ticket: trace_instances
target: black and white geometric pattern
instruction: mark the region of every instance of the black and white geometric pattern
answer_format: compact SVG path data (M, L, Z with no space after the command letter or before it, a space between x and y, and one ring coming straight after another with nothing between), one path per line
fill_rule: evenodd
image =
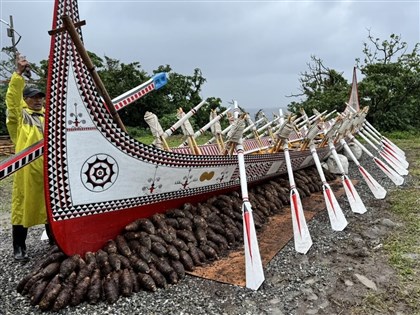
M102 192L110 188L115 182L118 176L118 165L116 161L110 156L106 154L96 154L88 159L84 164L81 171L81 180L83 185L89 190L95 192Z
M43 140L41 140L20 152L0 162L0 180L12 174L24 166L38 158L42 156L44 151L43 146Z
M70 37L67 32L61 32L52 36L50 55L52 61L49 65L47 108L47 121L46 130L48 135L46 149L48 174L47 181L49 199L46 204L54 220L63 220L100 213L115 211L192 196L203 195L212 191L235 188L239 186L239 179L237 156L206 155L194 155L169 152L145 145L130 137L118 127L105 107L88 70L78 53ZM228 167L236 167L229 181L196 188L179 189L172 192L149 194L139 197L84 204L75 206L72 202L69 175L69 167L67 163L67 132L69 131L66 119L67 104L72 102L67 100L68 80L70 71L74 71L74 75L81 99L94 125L90 128L96 129L107 142L122 153L139 161L143 161L156 166L169 166L174 168L199 169L217 168L221 170L218 176L224 176L222 172ZM99 152L85 161L80 173L81 182L89 190L95 192L105 191L111 187L119 174L119 168L124 166L119 164L110 156ZM286 171L284 162L277 174L267 174L273 163L284 159L283 152L272 154L248 154L244 156L246 165L248 182L260 181ZM75 23L79 21L77 2L70 0L57 1L58 5L53 24L55 29L62 26L61 16L68 15ZM290 152L294 169L299 169L302 163L310 152ZM78 32L81 37L81 31L79 27Z

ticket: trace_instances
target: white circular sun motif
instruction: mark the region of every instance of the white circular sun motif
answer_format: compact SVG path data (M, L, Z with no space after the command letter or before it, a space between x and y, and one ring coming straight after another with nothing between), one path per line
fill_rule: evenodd
M118 176L118 165L114 158L106 154L96 154L88 159L83 165L81 171L81 179L84 186L89 190L95 192L100 192L104 191L108 189L113 185L116 180Z

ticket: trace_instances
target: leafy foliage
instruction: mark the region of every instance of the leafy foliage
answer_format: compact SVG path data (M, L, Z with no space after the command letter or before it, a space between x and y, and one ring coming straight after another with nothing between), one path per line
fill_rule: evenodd
M301 73L301 77L299 80L301 87L301 93L293 96L303 96L306 98L301 102L293 102L287 106L290 111L297 114L302 107L309 115L315 109L322 112L326 110L331 111L333 110L342 111L345 105L343 101L349 94L349 85L342 75L335 70L327 67L323 64L323 61L315 56L311 56L311 62L307 64L310 70Z
M408 45L397 35L391 34L389 39L382 41L378 38L374 38L369 32L368 41L363 44L363 61L356 59L358 67L364 77L359 84L359 93L361 106L370 106L368 118L380 131L408 130L420 130L420 66L419 43L408 53ZM122 109L119 113L126 127L133 127L147 130L148 126L144 120L144 114L149 110L157 115L163 128L167 129L177 120L176 115L177 109L181 107L186 112L201 102L200 92L206 81L199 68L194 69L192 75L185 75L174 72L169 65L161 65L150 74L143 70L139 62L123 63L118 60L106 56L102 58L89 51L90 57L111 97L114 98L146 81L159 72L167 72L169 79L168 84L159 90L148 94L133 104ZM288 106L289 110L296 113L302 108L310 115L313 109L321 111L343 110L350 94L351 87L340 72L327 67L320 58L311 55L311 62L307 63L309 70L301 73L300 84L300 93L289 96L303 98L299 101L292 101ZM210 97L200 111L189 120L195 130L203 126L208 122L210 109L217 109L221 112L225 109L221 104L221 98ZM42 60L39 65L31 64L35 74L28 82L45 91L48 69L48 61ZM8 46L1 50L9 57L0 61L0 78L9 78L14 69L14 50ZM7 79L0 85L0 121L5 122L5 93L7 89ZM0 133L8 133L3 122L0 126Z
M177 121L176 112L179 107L187 112L202 101L200 94L202 88L206 81L199 68L195 68L192 75L185 75L174 72L169 65L160 66L150 75L143 70L139 62L125 63L106 56L102 58L92 52L88 53L111 98L114 98L147 81L154 75L161 72L166 72L169 78L168 83L160 90L152 92L130 105L120 110L119 115L126 126L149 130L143 115L148 111L155 113L159 117L162 128L167 129ZM208 122L210 109L217 108L223 110L220 98L211 97L198 113L189 120L196 131ZM48 71L48 64L47 60L42 60L39 66L31 64L32 68L36 70L38 76L31 79L30 83L45 91ZM4 69L3 76L9 78L14 70L13 54L9 52L9 58L1 62L0 69ZM5 122L5 105L4 98L7 88L7 84L3 84L0 93L0 119ZM0 133L8 133L3 123L0 128Z
M8 57L3 59L0 62L0 78L7 78L11 76L15 69L15 57L14 53L15 53L14 49L11 47L3 47L1 51L3 53Z
M374 38L369 32L368 41L363 44L363 63L359 58L355 60L364 78L358 85L361 107L369 106L368 120L382 131L408 130L420 130L420 96L420 43L417 43L412 51L408 52L408 45L397 35L391 33L390 38L382 41L378 38ZM301 85L301 93L290 96L295 97L305 97L301 102L291 102L288 106L289 110L296 113L302 108L309 114L314 109L321 111L343 110L350 94L351 86L338 72L325 66L320 58L311 55L311 61L308 65L309 71L302 73L299 81Z
M7 56L0 61L0 79L2 80L0 86L0 134L6 134L8 133L6 125L6 105L5 103L6 95L9 79L15 70L16 68L15 59L16 61L16 53L19 53L12 47L3 47L1 51ZM47 67L47 61L41 61L40 67L33 63L29 63L32 70L30 78L26 78L27 83L35 86L44 92L46 89Z
M370 34L368 37L373 48L365 43L364 51L365 55L364 64L360 64L360 70L365 77L359 86L360 96L362 94L361 105L369 106L370 108L367 118L380 129L383 131L406 130L420 130L420 121L418 118L420 114L420 57L419 53L420 49L419 43L417 43L412 51L407 53L407 43L402 41L400 36L392 34L389 40L385 40L381 42L378 38L374 39Z

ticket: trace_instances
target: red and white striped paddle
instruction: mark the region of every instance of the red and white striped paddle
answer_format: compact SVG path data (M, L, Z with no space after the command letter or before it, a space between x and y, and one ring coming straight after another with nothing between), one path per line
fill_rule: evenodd
M333 157L342 175L342 183L348 200L350 205L351 209L354 213L358 213L362 214L366 212L367 210L365 206L355 188L352 182L346 174L337 153L333 142L329 140L329 147Z
M300 196L298 190L296 189L293 172L288 145L288 141L286 140L283 146L283 148L287 169L290 186L290 196L291 210L294 238L295 250L300 253L306 254L312 245L312 241L310 233L306 223Z
M245 163L244 158L244 152L242 144L237 144L236 148L238 160L240 177L241 190L243 202L242 206L243 224L244 243L246 272L246 287L253 290L257 290L265 279L263 269L258 243L253 217L252 212L252 207L248 199L248 194Z
M386 191L368 172L367 170L363 168L349 147L344 139L341 139L340 142L343 146L347 153L351 158L358 168L362 176L372 193L376 199L381 199L385 198L387 192Z
M394 184L398 186L402 185L404 182L404 178L397 173L397 172L379 159L374 156L373 155L368 149L353 136L349 134L350 141L352 141L357 145L371 158L372 158L375 163Z
M394 156L390 155L385 151L378 149L363 133L359 132L358 131L358 135L359 135L371 146L376 150L379 154L396 172L401 175L407 175L408 173L407 169L404 168L401 164L399 160Z
M408 169L409 164L406 160L405 156L400 154L400 153L387 146L382 144L382 142L378 142L367 130L368 129L364 128L360 131L366 136L373 142L380 146L380 151L381 151L387 154L393 158L400 163L400 164L404 169Z
M323 188L323 193L326 206L330 221L331 228L336 231L342 231L346 227L348 223L340 206L336 199L336 198L328 183L327 182L314 144L310 144L310 148L314 161L322 182Z

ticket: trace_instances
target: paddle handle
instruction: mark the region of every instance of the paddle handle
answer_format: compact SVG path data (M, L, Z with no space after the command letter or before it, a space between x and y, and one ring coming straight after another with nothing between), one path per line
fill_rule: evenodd
M310 150L312 154L314 161L320 177L323 184L326 184L327 182L327 181L324 174L316 149L314 144L313 143L310 147Z
M241 144L237 144L236 148L239 168L241 189L242 198L244 201L248 201L248 192L247 185L246 172L244 156L244 152L243 145Z

